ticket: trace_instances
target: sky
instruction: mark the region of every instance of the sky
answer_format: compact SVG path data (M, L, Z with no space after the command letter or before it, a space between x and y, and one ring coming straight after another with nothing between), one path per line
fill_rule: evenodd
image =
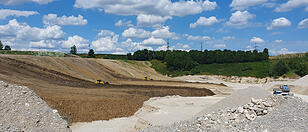
M214 50L218 49L243 50L253 50L256 46L259 51L268 48L271 55L275 55L293 53L304 52L308 52L308 0L0 0L0 39L4 45L10 45L13 50L49 51L64 52L69 52L71 46L76 45L79 53L86 53L90 48L95 50L96 53L119 54L124 54L138 50L146 49L153 50L167 50L168 41L171 50L201 50L201 44L203 49Z

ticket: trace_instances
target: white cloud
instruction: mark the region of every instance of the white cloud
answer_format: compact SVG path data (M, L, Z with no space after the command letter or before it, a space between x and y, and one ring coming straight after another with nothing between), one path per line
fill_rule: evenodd
M32 15L40 14L38 12L34 11L22 11L18 10L4 9L0 9L0 19L5 19L10 16L21 17L21 16L28 17Z
M273 42L278 43L282 43L284 41L282 40L276 40Z
M308 28L308 18L307 18L303 20L298 24L298 28Z
M133 27L132 27L128 29L127 28L124 32L123 30L122 37L129 38L135 38L142 39L147 38L151 36L151 32L147 31L143 29L137 29Z
M88 47L89 43L89 40L87 40L77 35L75 35L71 37L68 37L68 40L62 42L62 48L69 48L73 46L74 45L79 49L83 49Z
M118 41L119 35L116 35L112 36L107 36L96 39L98 40L92 41L92 47L95 51L104 52L115 52L113 51L119 52L124 50L122 49L117 47L118 43Z
M236 39L235 38L234 36L226 36L222 38L223 41L232 40Z
M152 37L148 39L147 39L142 42L143 45L155 46L159 45L157 46L161 45L165 45L168 43L166 41L160 38L156 38Z
M97 36L100 37L112 37L116 35L115 33L109 30L101 30L98 34Z
M122 46L126 48L125 49L129 52L133 52L139 50L147 49L149 50L153 50L153 49L152 47L143 45L142 42L134 42L130 39L125 40L127 41L122 42Z
M167 26L165 26L159 29L154 30L151 34L153 37L158 38L168 38L175 39L179 39L179 38L176 34L175 32L170 32L169 30L171 29Z
M60 39L64 38L65 34L61 29L61 27L54 25L56 26L49 26L45 28L30 27L30 26L25 23L17 23L19 22L15 19L12 20L11 19L7 25L0 25L0 36L3 38L12 38L26 41L29 40L36 41L40 40L55 39Z
M264 3L268 1L269 0L233 0L230 6L231 8L232 6L232 10L244 10L250 8L248 7L259 5Z
M207 41L212 39L208 36L194 36L186 34L184 36L188 39L186 40L194 41L198 40L199 41Z
M43 23L46 25L72 25L76 26L81 25L85 25L87 24L87 20L82 18L84 17L80 15L77 16L79 17L71 16L67 17L67 16L58 17L57 14L48 14L43 17Z
M275 8L275 11L278 12L286 12L298 7L305 6L306 6L306 7L305 11L308 11L308 0L288 0L288 2L280 5L279 7Z
M237 28L244 28L249 26L252 24L248 21L254 19L256 16L255 15L250 13L247 11L235 11L237 12L231 14L233 15L231 16L229 21L226 24L229 26Z
M271 25L267 27L267 30L270 30L280 28L287 27L291 26L291 22L287 19L285 17L281 17L279 18L278 18L272 21Z
M171 18L173 17L167 16L162 17L164 16L149 15L141 14L137 16L137 25L140 26L152 26L159 25L163 23L169 19L173 19Z
M292 54L297 52L291 51L290 52L287 48L283 48L279 50L269 50L269 52L273 55L287 54Z
M213 24L220 22L215 18L217 17L212 16L208 18L202 17L200 17L197 21L197 22L190 24L190 28L196 28L198 26L208 26L215 25Z
M16 5L24 3L32 2L40 4L47 4L54 1L55 0L0 0L0 4L9 5Z
M121 27L123 26L124 27L133 27L134 25L133 26L132 21L128 21L120 20L114 24L116 25L114 26Z
M56 25L54 26L49 26L45 28L41 28L33 27L30 26L25 23L20 23L15 19L11 20L10 20L8 24L4 25L0 25L0 39L6 42L7 43L12 44L19 49L32 47L36 47L43 48L43 46L47 46L44 48L56 48L55 44L56 45L58 45L57 41L59 40L63 40L65 36L65 34L60 27Z
M154 0L156 1L150 0L123 0L119 1L119 0L114 1L108 0L76 0L75 5L73 5L77 8L90 9L97 9L102 10L107 13L119 15L136 15L145 14L149 15L150 14L158 16L184 16L189 15L198 14L204 11L214 10L217 6L216 2L211 2L208 0L202 1L204 0L192 1L194 0L184 1L173 2L170 0Z
M262 39L258 37L254 37L249 41L252 43L259 43L257 44L261 43L263 43L266 42Z
M189 51L190 50L190 46L185 44L178 43L174 46L169 47L169 50L176 50ZM155 50L158 51L166 51L168 49L166 45L164 45L159 47Z
M55 48L55 44L58 44L58 42L54 40L43 40L39 41L34 41L36 42L31 41L30 43L30 47L33 48Z
M213 48L220 49L226 48L226 45L224 44L215 44L213 47Z

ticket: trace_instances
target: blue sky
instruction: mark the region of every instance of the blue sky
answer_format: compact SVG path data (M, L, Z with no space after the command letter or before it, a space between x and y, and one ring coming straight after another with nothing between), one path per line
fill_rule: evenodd
M270 49L272 55L300 52L308 52L308 0L197 0L192 1L164 0L84 0L0 0L0 39L4 44L11 45L12 49L17 50L28 50L51 51L69 52L69 48L73 45L77 46L79 52L87 52L89 48L93 48L96 52L101 53L124 54L141 49L162 50L166 50L167 41L170 41L170 49L185 50L200 49L200 44L202 41L204 49L211 49L251 50L256 44L259 50L266 48Z

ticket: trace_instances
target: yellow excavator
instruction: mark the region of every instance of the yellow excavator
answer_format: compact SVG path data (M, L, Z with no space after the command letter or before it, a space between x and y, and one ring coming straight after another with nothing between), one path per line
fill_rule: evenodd
M108 85L109 83L110 82L106 82L101 80L97 80L95 83L97 84Z
M151 77L145 76L143 79L143 80L147 81L154 80L150 78Z

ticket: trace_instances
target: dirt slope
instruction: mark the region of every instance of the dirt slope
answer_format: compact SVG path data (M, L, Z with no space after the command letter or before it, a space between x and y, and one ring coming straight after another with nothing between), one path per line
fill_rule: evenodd
M52 107L58 109L61 114L70 122L81 122L99 120L106 120L114 118L131 116L142 106L143 102L152 97L160 97L170 95L193 96L202 96L213 95L214 93L207 89L223 88L227 88L222 85L195 83L189 83L177 81L161 75L157 73L144 62L132 62L128 63L120 61L93 59L71 58L45 57L6 55L0 55L0 80L15 84L27 86L32 89ZM101 86L93 83L98 79L109 81L113 85ZM146 75L151 76L155 81L143 81L140 79Z

